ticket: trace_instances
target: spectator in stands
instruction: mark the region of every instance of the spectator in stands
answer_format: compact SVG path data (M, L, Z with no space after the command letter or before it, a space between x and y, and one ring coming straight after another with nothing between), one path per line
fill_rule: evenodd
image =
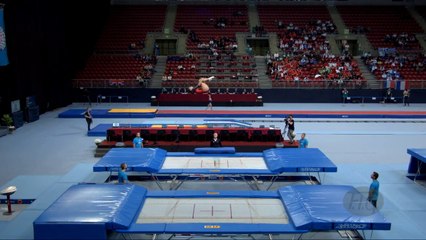
M282 29L286 27L284 25L282 21L283 20L276 20L277 26L278 29Z
M143 138L141 138L139 131L137 134L136 132L136 136L133 140L133 148L143 148Z
M248 55L253 55L253 50L251 46L249 45L247 45L246 51Z
M84 111L84 116L87 123L87 128L89 132L91 129L90 127L93 122L93 118L91 112L91 108L87 108L85 112Z
M377 202L379 194L379 185L380 185L377 179L378 179L379 175L377 172L373 172L370 177L373 180L371 184L370 184L368 196L368 202L369 200L376 209L377 207Z
M160 54L160 48L158 44L156 42L154 45L154 56L159 56Z
M213 138L210 143L210 147L222 147L222 145L221 141L218 137L218 133L216 132L214 133L213 134Z
M306 137L306 133L302 133L301 135L301 139L299 141L299 147L302 148L307 148L309 143L307 139L304 137Z
M129 44L129 50L135 50L136 48L136 43L133 42Z
M118 183L119 183L123 184L128 183L128 178L126 173L125 172L127 168L127 164L125 163L121 163L120 168L120 170L118 172Z
M139 42L139 44L142 50L143 49L145 48L145 42L142 38Z
M177 70L180 71L184 71L185 69L183 65L181 64L180 63L177 67Z
M244 13L242 11L238 10L239 11L234 11L233 14L233 16L244 16Z
M186 34L189 32L182 26L179 28L179 33Z
M409 106L410 102L409 97L410 99L410 91L409 89L405 89L403 92L403 98L404 106Z

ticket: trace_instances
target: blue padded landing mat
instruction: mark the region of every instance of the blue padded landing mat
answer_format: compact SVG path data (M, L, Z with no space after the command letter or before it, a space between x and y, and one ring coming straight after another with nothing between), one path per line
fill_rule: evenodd
M265 161L269 169L273 172L337 172L337 167L323 152L316 148L276 148L274 149L270 149L263 151Z
M34 239L106 239L106 231L110 230L128 228L132 222L137 211L139 211L140 205L145 197L146 189L131 185L85 184L72 186L35 220L33 224L34 228Z
M282 198L289 215L295 225L296 229L317 230L348 230L352 229L361 230L390 230L391 224L355 188L351 186L323 185L299 185L297 186L290 186L279 189L279 193Z
M95 118L153 118L157 115L154 113L112 113L108 112L112 109L92 109L91 113L94 119ZM58 114L58 118L84 118L84 113L87 109L70 109Z
M158 172L162 165L167 155L167 151L159 148L113 148L99 161L94 165L93 170L94 172L111 171L117 171L119 168L121 163L126 163L128 167L126 171L149 172Z
M94 118L149 118L162 117L185 118L207 118L205 117L212 118L214 117L219 118L284 118L290 114L291 114L296 118L417 118L422 119L426 118L426 111L307 111L303 110L299 111L282 111L260 110L253 111L233 110L217 110L213 111L201 110L159 110L154 113L137 113L133 112L125 113L113 113L107 112L112 109L93 109L92 114ZM71 109L57 115L60 118L82 118L85 109Z

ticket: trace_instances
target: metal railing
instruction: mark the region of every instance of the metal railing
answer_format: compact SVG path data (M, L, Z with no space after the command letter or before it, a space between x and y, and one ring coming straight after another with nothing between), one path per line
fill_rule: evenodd
M286 88L309 89L340 89L344 88L351 89L368 89L369 87L366 80L349 80L340 82L335 80L324 80L294 81L272 80L272 88ZM145 81L141 83L134 79L73 79L73 88L147 88L152 80L153 79L145 79ZM390 82L383 80L375 80L378 84L378 89L392 88L401 90L406 88L411 89L426 89L426 80L416 80L396 81ZM214 88L227 86L230 87L237 87L240 85L243 87L258 88L258 84L256 80L232 81L217 81L210 86ZM184 81L183 80L175 81L166 81L163 87L184 87L190 84L197 83L196 79Z

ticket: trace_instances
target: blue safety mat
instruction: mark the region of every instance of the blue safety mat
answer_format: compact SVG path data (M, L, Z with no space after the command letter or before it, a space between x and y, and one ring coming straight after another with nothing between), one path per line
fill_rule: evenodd
M263 151L265 162L270 170L275 173L288 172L337 172L337 167L323 152L316 148L275 148Z
M418 167L426 163L426 149L407 149L407 153L411 155L410 161L408 169L408 173L411 174L426 174L426 167L420 168Z
M147 191L143 188L132 185L84 184L72 186L64 193L47 209L34 221L34 239L105 239L106 230L125 229L129 227L133 221L136 212L138 211Z
M280 112L270 113L263 111L219 111L209 112L202 111L196 112L183 110L178 112L163 110L156 113L109 113L109 109L92 109L92 116L95 118L149 118L162 117L185 118L261 118L286 118L290 113ZM396 113L394 112L385 112L381 113L375 112L370 112L360 113L355 111L353 112L345 112L341 113L337 112L316 112L296 113L298 112L291 113L295 118L376 118L374 119L383 118L422 118L420 119L426 118L426 114L422 112L409 113L401 114L401 112ZM58 115L59 118L83 118L84 109L70 109L63 112Z
M157 115L154 113L112 113L108 112L112 109L92 109L91 113L94 119L95 118L153 118ZM60 118L84 118L84 113L87 109L70 109L58 114L59 119Z
M121 163L125 162L128 166L128 171L156 173L163 174L250 174L273 175L280 174L286 172L337 172L337 168L331 160L329 159L318 149L313 148L307 149L296 148L292 149L286 149L276 148L267 150L262 153L236 153L229 148L224 148L226 153L219 148L214 148L212 152L193 153L189 152L172 153L168 153L164 150L156 148L144 148L140 149L130 148L113 148L93 166L93 171L97 172L108 171L117 171ZM173 157L183 157L187 156L192 157L196 156L209 157L263 157L269 169L222 169L218 168L174 169L160 169L168 156ZM205 148L202 150L208 150L212 148Z
M158 172L162 165L166 157L167 151L159 148L113 148L96 163L93 168L93 172L112 171L118 171L120 167L121 163L126 163L128 168L127 167L127 171L144 172Z
M295 186L290 186L279 189L279 193L281 196L288 213L294 224L296 229L317 230L390 230L391 225L376 208L373 207L361 193L351 186L325 185L299 185Z

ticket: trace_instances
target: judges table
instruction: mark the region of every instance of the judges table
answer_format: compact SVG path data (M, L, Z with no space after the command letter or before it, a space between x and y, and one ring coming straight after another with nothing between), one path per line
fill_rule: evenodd
M207 105L208 101L208 94L175 94L167 93L165 94L159 94L158 97L152 99L151 105L155 106L159 105L160 106L203 106ZM211 94L213 105L218 106L263 106L262 97L254 93L248 94Z
M197 125L194 127L191 125L186 126L170 125L162 126L164 125L153 125L149 128L135 127L123 127L111 128L107 130L107 141L132 141L138 131L145 140L166 140L175 141L178 137L180 141L210 140L215 132L217 132L222 141L228 140L241 141L272 141L277 142L282 141L281 129L261 128L249 128L227 127L209 127L206 125Z

